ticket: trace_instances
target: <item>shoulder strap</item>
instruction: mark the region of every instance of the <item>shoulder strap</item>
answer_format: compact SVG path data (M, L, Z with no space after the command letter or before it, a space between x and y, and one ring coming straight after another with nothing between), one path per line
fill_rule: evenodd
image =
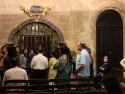
M58 75L62 73L68 64L68 58L67 56L67 61L64 68L56 75Z

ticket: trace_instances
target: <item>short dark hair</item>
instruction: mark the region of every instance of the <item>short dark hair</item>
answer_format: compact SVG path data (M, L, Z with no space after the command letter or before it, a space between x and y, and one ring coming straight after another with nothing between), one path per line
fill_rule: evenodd
M33 48L31 48L30 51L33 50L34 54L36 54L36 50Z
M107 55L103 56L108 58L109 61L109 56Z
M18 46L15 47L20 49L20 47Z
M91 49L90 48L86 46L86 49L89 54L91 54Z
M29 49L28 48L24 48L23 50L23 54L24 54L24 50L27 50L28 51L27 55L29 55Z
M123 94L121 88L120 87L120 83L116 76L110 75L106 75L108 76L103 77L101 81L107 91L107 94Z
M61 46L60 49L61 54L67 54L69 51L68 47L66 46Z
M62 46L66 46L66 43L59 43L58 45L61 47Z
M18 59L15 57L11 57L10 60L11 65L12 63L12 67L14 67L18 65Z
M41 49L37 52L42 53L44 52L44 49Z
M15 47L9 46L7 50L8 50L8 52L7 56L14 57L16 56L16 51Z
M83 48L86 48L86 45L85 44L80 42L80 46Z
M54 51L51 53L57 60L59 57L58 53L57 53Z
M1 49L2 51L4 47L8 48L8 46L7 45L3 45Z

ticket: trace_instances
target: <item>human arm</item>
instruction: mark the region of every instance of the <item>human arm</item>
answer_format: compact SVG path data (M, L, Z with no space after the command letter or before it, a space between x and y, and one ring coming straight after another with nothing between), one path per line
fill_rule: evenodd
M72 59L70 63L70 65L73 65L74 64L74 60Z
M4 83L5 80L6 82L7 78L6 76L7 74L5 71L4 76L2 82L2 86L6 85Z
M19 62L20 62L19 66L22 67L23 57L21 54L20 57Z
M49 63L49 68L51 66L52 62L52 58L50 58Z
M90 57L90 66L93 62L93 60L91 54Z
M90 65L94 62L90 61Z
M3 66L1 68L5 69L3 70L5 71L9 69L10 69L10 58L8 57L4 58L3 59Z
M28 80L28 77L26 71L24 71L24 80Z
M125 58L120 61L120 65L124 68L125 68Z
M53 69L57 69L60 64L59 60L58 59L56 63L53 67Z
M54 64L53 69L55 69L60 68L58 67L62 64L61 63L65 62L62 58L61 60L61 56L57 61L55 65Z
M76 73L85 67L85 64L81 64L80 67L79 66L76 70Z
M32 58L30 66L33 70L35 62L34 57L33 56L33 60Z
M76 68L75 72L77 75L78 71L79 71L83 69L84 67L85 69L86 63L86 57L84 55L80 55L79 61L78 59L80 65Z
M46 57L46 69L49 67L48 60Z
M0 53L0 57L4 56L2 55L4 54Z
M101 67L100 72L107 73L110 71L111 66L108 64L104 67L106 68L102 68Z
M76 63L77 61L78 60L80 55L78 53L76 57Z

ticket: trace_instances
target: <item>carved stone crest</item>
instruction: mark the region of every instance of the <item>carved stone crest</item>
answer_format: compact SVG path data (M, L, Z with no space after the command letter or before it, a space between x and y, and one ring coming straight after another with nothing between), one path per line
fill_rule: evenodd
M43 17L52 9L50 7L46 7L38 5L34 5L29 7L21 6L20 5L20 9L24 11L25 13L31 17Z

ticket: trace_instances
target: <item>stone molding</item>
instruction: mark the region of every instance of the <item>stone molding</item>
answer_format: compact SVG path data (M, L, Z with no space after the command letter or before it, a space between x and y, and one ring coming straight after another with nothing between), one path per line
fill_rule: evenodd
M8 42L13 42L13 40L12 40L14 36L14 35L18 33L20 29L23 29L21 28L28 24L30 23L37 22L45 24L49 26L58 33L60 40L60 42L64 42L64 38L59 28L57 27L52 23L44 19L37 18L39 19L30 19L26 20L21 23L15 28L12 30L8 38Z

